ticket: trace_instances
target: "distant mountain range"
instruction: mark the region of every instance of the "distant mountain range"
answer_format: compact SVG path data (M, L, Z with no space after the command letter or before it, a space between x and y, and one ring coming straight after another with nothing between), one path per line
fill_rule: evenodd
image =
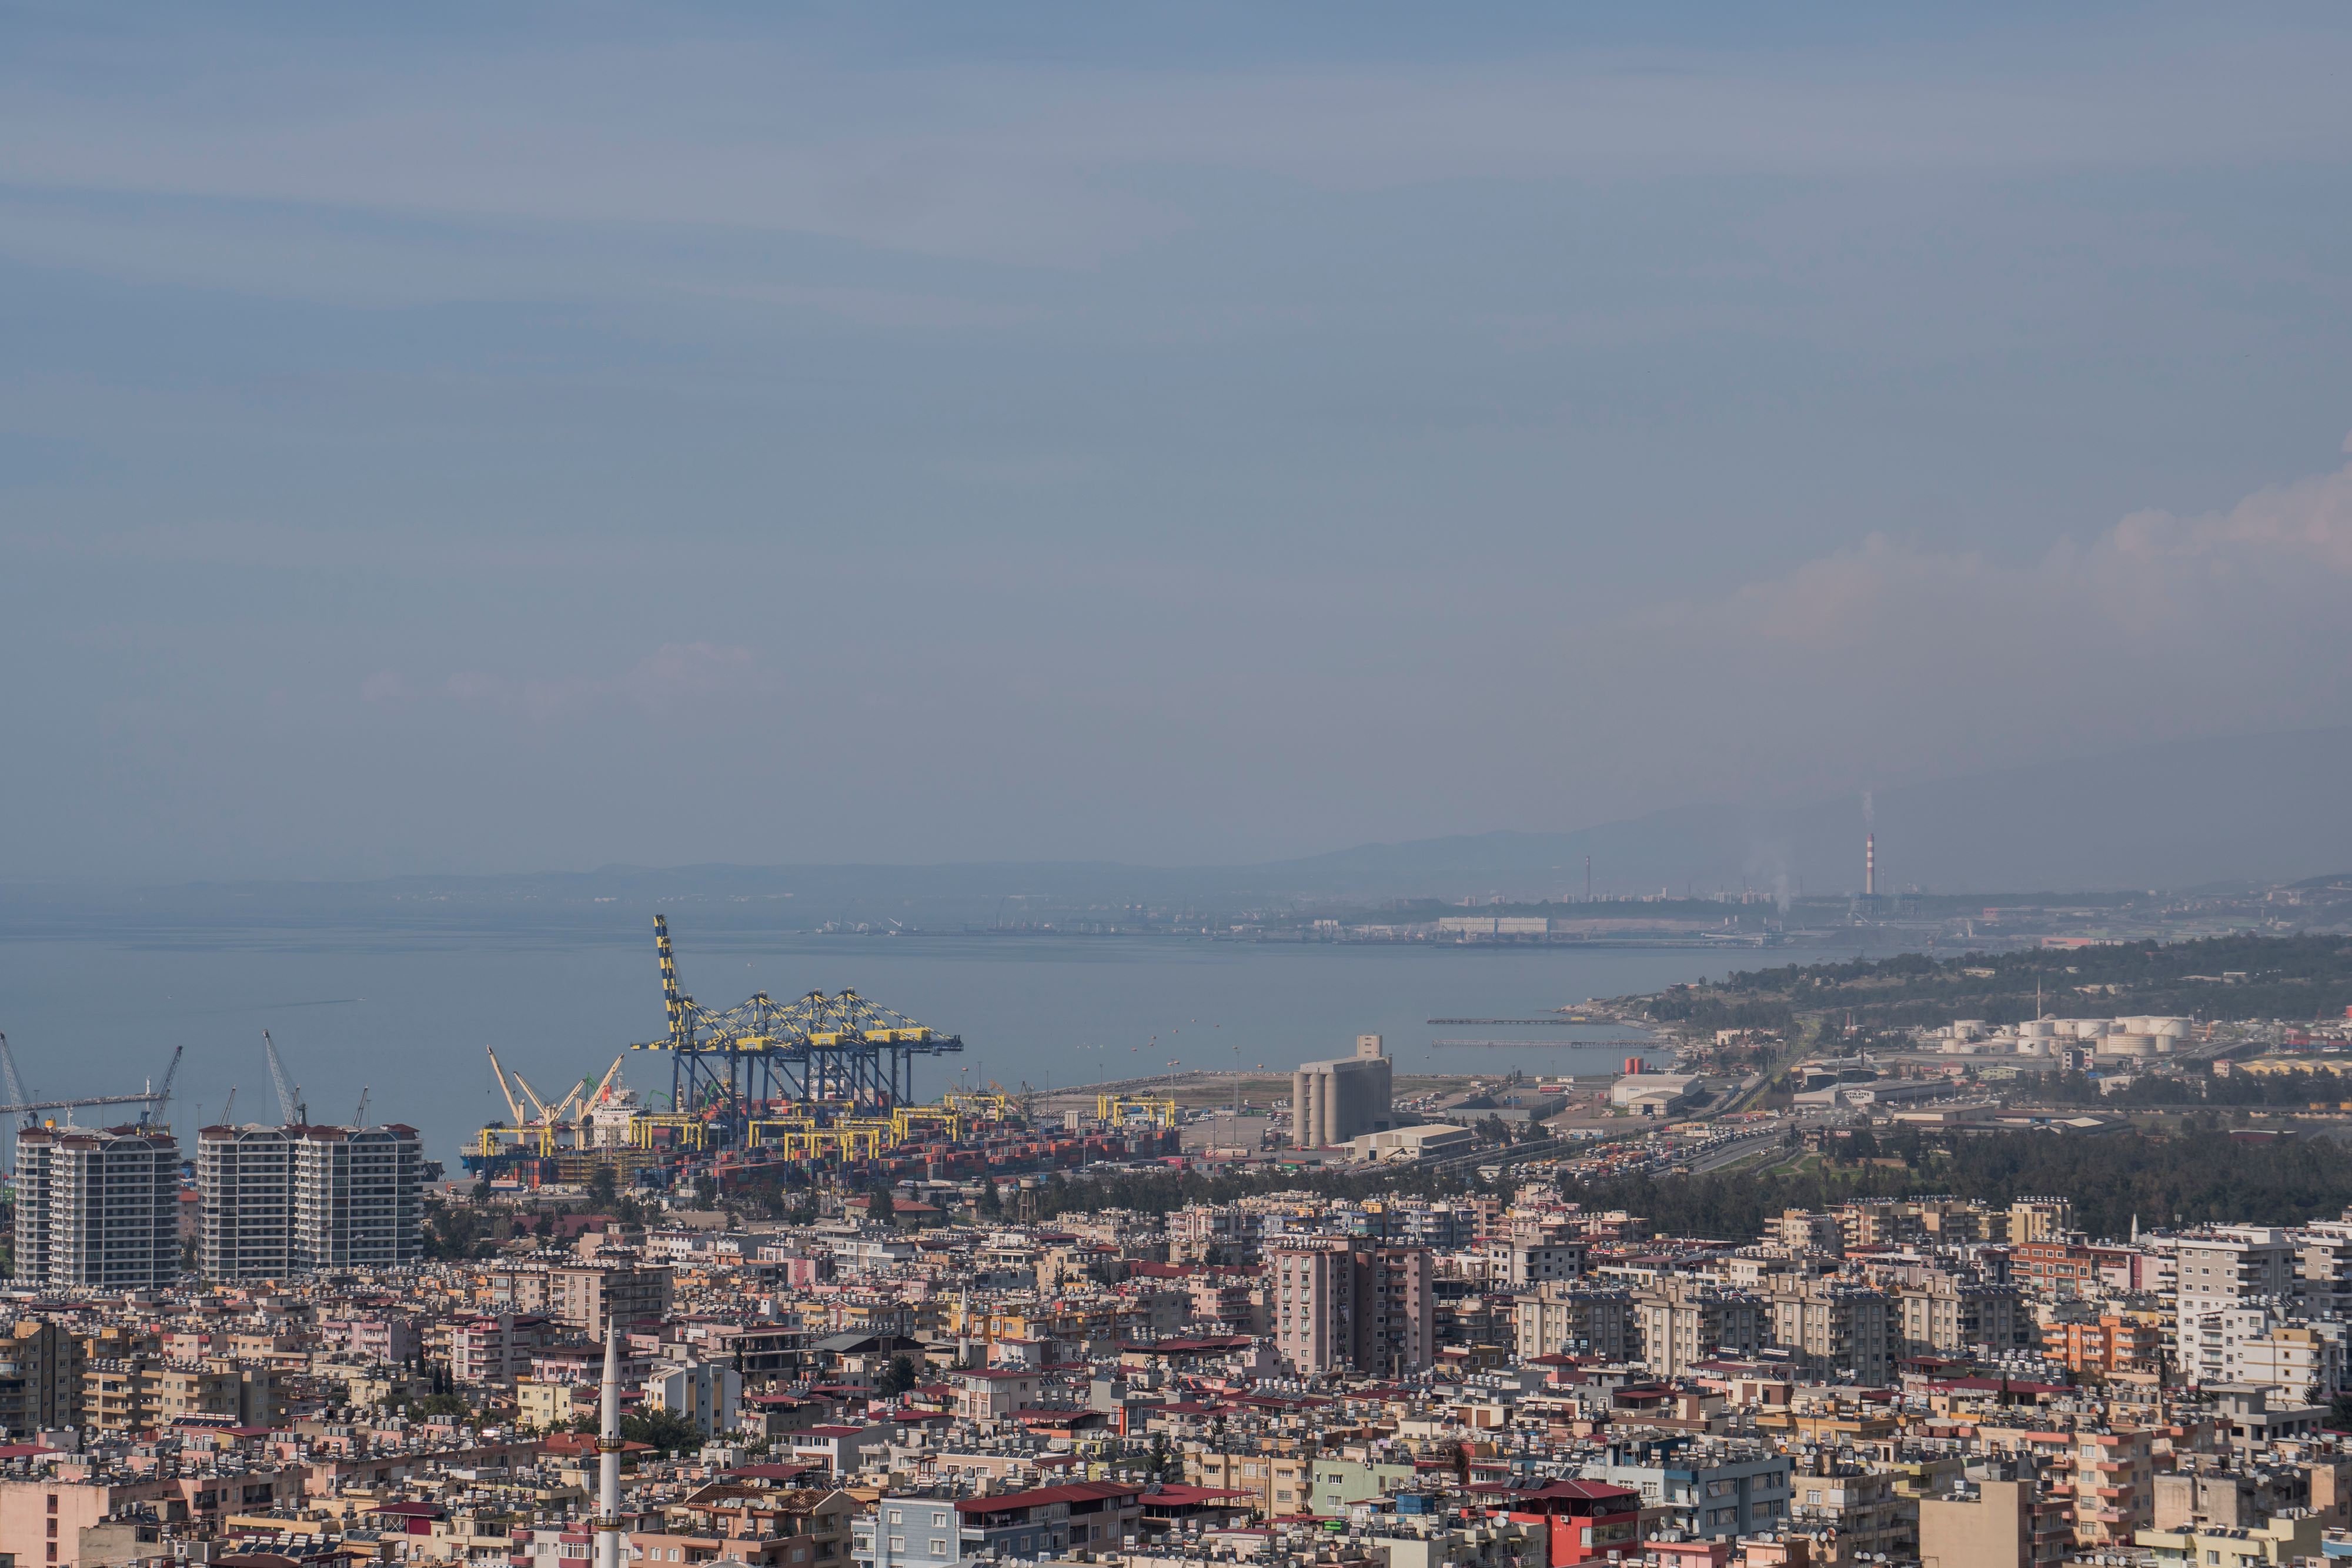
M1785 811L1692 806L1563 833L1502 831L1363 846L1296 860L1233 867L1169 868L1093 862L640 867L529 875L412 877L358 883L209 883L156 888L0 885L0 926L19 933L142 921L160 925L352 920L424 928L471 923L639 929L652 908L694 906L706 925L774 929L891 920L934 928L1067 919L1073 910L1143 904L1222 913L1268 902L1365 901L1402 897L1580 897L1589 854L1595 891L1605 894L1749 887L1820 896L1860 890L1864 825L1857 797ZM1882 790L1874 800L1881 892L2079 892L2290 882L2352 868L2352 727L2158 747Z
M1876 791L1873 814L1881 893L1914 886L1953 893L2160 889L2296 881L2352 867L2352 727L2141 748L2085 760L2038 765ZM1861 799L1849 797L1792 810L1759 811L1729 807L1682 808L1562 834L1504 832L1364 847L1266 868L1294 881L1473 894L1483 878L1496 891L1581 894L1584 856L1591 855L1596 890L1612 892L1786 886L1812 895L1861 890L1865 828Z
M1916 885L1945 892L2089 891L2292 881L2352 866L2352 727L2143 748L2081 761L2039 765L1877 791L1874 815L1881 892ZM1279 867L1291 879L1377 885L1466 888L1482 878L1580 894L1588 853L1601 891L1771 886L1778 881L1811 894L1860 891L1865 827L1861 800L1851 797L1788 811L1757 811L1730 807L1687 807L1565 834L1504 832L1359 848Z

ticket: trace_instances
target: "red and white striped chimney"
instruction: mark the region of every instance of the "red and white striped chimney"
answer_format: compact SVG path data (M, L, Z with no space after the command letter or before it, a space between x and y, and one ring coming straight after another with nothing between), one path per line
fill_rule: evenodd
M1864 897L1874 897L1875 893L1874 879L1874 833L1865 833L1865 863Z

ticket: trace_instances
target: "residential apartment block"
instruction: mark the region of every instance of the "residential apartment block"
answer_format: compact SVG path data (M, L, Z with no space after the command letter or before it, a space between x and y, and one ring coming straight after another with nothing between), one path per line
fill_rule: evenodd
M198 1224L198 1270L206 1279L226 1281L278 1278L334 1269L402 1266L420 1260L423 1155L418 1134L403 1124L371 1127L247 1124L206 1126L198 1134L196 1167L201 1209Z
M167 1131L130 1129L106 1131L42 1125L18 1133L13 1277L18 1284L48 1290L148 1290L170 1283L180 1274L178 1144Z

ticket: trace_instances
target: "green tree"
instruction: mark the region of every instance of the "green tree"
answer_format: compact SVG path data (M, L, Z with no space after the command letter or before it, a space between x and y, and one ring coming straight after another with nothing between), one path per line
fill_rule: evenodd
M870 1191L866 1214L869 1222L879 1224L889 1224L894 1221L896 1207L891 1187L887 1181L877 1185Z
M587 1186L589 1202L597 1212L609 1212L616 1203L619 1196L616 1172L611 1165L599 1165L591 1175Z
M622 1433L625 1441L643 1443L665 1454L698 1448L704 1440L699 1429L680 1415L667 1410L649 1409L637 1414L623 1416Z
M427 1259L458 1260L488 1257L495 1251L496 1240L488 1222L481 1211L470 1206L449 1206L427 1198L424 1214L422 1249Z
M911 1355L902 1353L893 1357L881 1379L881 1391L886 1396L896 1397L909 1392L919 1385L919 1370Z

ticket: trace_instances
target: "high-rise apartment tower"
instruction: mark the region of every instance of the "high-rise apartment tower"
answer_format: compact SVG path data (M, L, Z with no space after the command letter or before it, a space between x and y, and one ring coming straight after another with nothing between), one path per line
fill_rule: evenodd
M18 1134L14 1280L37 1289L122 1291L156 1288L170 1283L178 1275L179 1148L170 1132L158 1128L89 1129L45 1126L22 1130Z
M204 1127L198 1136L197 1177L201 1204L198 1262L205 1278L218 1281L269 1278L352 1267L394 1267L415 1262L421 1255L420 1205L424 1168L420 1139L415 1129L397 1124L372 1127L248 1124Z

